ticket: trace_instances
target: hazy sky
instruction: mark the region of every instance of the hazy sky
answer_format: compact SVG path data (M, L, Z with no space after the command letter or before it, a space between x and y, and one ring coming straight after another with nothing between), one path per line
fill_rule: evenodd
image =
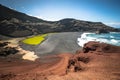
M101 22L120 28L120 0L0 0L0 4L2 4L6 6L14 9L21 12L34 16L41 18L45 20L54 21L59 20L65 18L73 18L77 19L90 21Z

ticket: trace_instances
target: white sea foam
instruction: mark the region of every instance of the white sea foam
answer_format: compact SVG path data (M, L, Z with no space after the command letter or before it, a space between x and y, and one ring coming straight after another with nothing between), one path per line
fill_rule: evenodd
M77 39L78 43L79 46L83 47L86 42L87 44L87 42L95 40L95 37L94 39L91 37L87 37L88 34L93 34L91 33L83 33L80 38Z
M110 36L110 38L114 38L114 36Z
M88 33L84 33L80 36L82 37L77 38L77 42L79 46L83 47L85 43L89 42L90 41L94 41L106 43L115 45L120 46L120 37L118 40L118 36L120 36L118 34L120 33L115 33L106 34L102 34ZM117 36L115 35L116 34L117 34ZM113 36L113 34L114 34L114 35Z
M118 43L118 41L114 39L111 39L112 42L117 43Z

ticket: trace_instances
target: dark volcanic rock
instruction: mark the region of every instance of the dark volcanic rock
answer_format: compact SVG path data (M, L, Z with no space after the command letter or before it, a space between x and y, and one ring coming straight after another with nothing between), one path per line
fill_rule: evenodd
M6 47L4 48L0 48L0 56L7 56L11 54L15 54L19 51L14 48L10 47Z
M8 42L2 42L4 43L0 43L0 56L7 56L11 54L17 54L15 53L19 52L16 48L12 47L10 47L6 46L10 43Z
M1 10L0 15L0 34L13 37L18 37L27 36L35 34L45 33L54 32L78 32L76 31L82 32L86 32L84 31L90 32L94 32L98 31L102 29L109 32L110 31L120 31L117 29L115 29L100 22L95 22L85 21L73 19L67 18L68 19L63 19L59 21L53 21L55 22L47 21L40 19L30 16L29 16L25 14L11 9L4 6L0 5L0 12Z
M13 18L15 18L24 22L38 22L43 21L43 20L30 16L29 16L25 14L14 10L6 7L0 4L0 12L1 10L0 15L0 21L5 20L9 20Z
M7 42L1 43L0 41L0 47L2 47L7 46L9 42Z
M0 25L0 34L8 36L17 37L28 36L34 34L32 32L23 25L21 23L17 23L11 22L9 20L5 20L1 22Z
M109 33L109 31L102 29L97 31L96 30L96 34L107 33Z

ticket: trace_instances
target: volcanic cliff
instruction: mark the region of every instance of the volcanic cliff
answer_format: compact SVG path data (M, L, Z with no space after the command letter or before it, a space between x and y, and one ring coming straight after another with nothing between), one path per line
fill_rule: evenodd
M18 37L27 36L35 34L45 33L52 32L95 32L102 29L102 30L113 31L117 31L119 30L112 27L106 25L100 22L94 22L79 20L68 18L57 21L51 22L53 21L47 21L33 17L23 13L17 11L6 7L2 5L0 5L0 34L13 37Z

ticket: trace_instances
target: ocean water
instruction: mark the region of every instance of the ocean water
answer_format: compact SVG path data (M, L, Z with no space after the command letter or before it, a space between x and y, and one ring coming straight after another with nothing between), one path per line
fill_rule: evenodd
M82 37L78 37L77 40L78 45L82 47L84 46L84 44L90 41L94 41L101 42L114 45L119 46L120 46L120 32L109 32L111 33L103 34L89 33L84 33L80 36Z

